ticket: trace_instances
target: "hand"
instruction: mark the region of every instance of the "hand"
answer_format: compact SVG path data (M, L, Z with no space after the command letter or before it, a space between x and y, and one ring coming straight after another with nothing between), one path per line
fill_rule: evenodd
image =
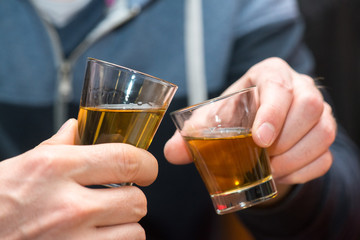
M255 65L242 77L225 91L224 94L239 90L256 84L258 89L260 105L253 126L253 139L259 146L267 148L270 156L274 179L279 187L279 196L284 195L289 189L290 185L306 182L321 176L328 171L332 163L332 156L329 148L335 139L336 131L336 123L330 106L324 100L312 78L296 72L282 60L277 58L270 58ZM185 164L192 161L190 155L186 150L186 146L177 131L174 136L165 144L164 152L168 161L177 164Z
M0 163L0 239L7 239L145 239L145 232L137 222L146 214L147 208L146 197L140 189L134 186L103 189L91 189L84 186L90 185L126 182L133 182L142 186L149 185L155 180L158 170L156 159L146 151L127 144L105 144L89 146L74 146L77 129L77 121L72 119L65 123L58 133L35 148L23 154L7 160Z

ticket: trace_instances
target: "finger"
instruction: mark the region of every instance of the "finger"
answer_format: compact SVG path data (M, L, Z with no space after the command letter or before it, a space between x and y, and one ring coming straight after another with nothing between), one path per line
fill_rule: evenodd
M140 224L136 223L130 223L128 224L127 224L112 226L95 228L88 238L83 238L86 239L91 239L112 240L116 239L119 240L146 240L145 231Z
M283 153L288 150L293 146L314 127L315 124L317 124L322 114L324 107L324 103L323 98L320 92L316 87L312 78L304 75L296 75L297 81L294 81L294 98L290 109L287 115L286 120L283 127L281 132L278 137L274 143L270 148L274 150L273 154L277 155Z
M262 147L269 147L276 138L281 130L293 100L293 79L294 73L287 64L282 61L277 59L268 63L260 65L252 70L250 72L247 77L256 85L259 93L260 106L257 112L253 127L253 136L255 143Z
M32 158L36 165L42 165L45 170L49 171L53 174L57 174L61 177L65 176L74 180L82 185L106 184L128 182L133 182L141 186L145 186L150 184L155 180L158 173L158 167L156 159L149 152L131 145L122 143L110 143L106 144L76 146L70 145L66 146L60 145L42 145L33 150Z
M314 161L295 172L281 178L276 178L276 182L283 184L301 184L312 180L322 176L329 170L332 164L333 160L332 155L330 151L326 151L326 152Z
M164 147L164 154L166 158L170 163L177 164L187 164L192 162L193 161L190 153L189 152L185 142L178 131L176 131L174 135L167 142Z
M88 154L83 154L79 161L80 167L85 167L83 171L79 171L72 177L81 184L85 184L86 185L99 183L104 184L114 183L133 182L141 186L146 186L155 181L158 173L158 165L156 160L147 150L140 149L128 144L101 144L88 148Z
M77 132L77 120L75 119L69 119L69 120L65 122L55 135L48 139L42 142L40 145L47 145L45 144L52 145L59 144L74 145L76 140Z
M334 119L331 114L331 108L326 103L323 114L319 123L315 125L313 129L295 145L291 149L284 153L279 155L273 156L273 152L269 149L269 154L271 157L271 162L273 173L274 178L280 178L290 174L300 169L309 164L320 156L327 152L329 148L333 142L335 138L336 132L336 124Z
M120 188L96 189L92 189L83 187L70 182L64 182L56 184L52 184L57 193L48 196L47 202L52 203L52 208L46 211L53 210L46 216L42 216L41 211L36 221L38 229L42 229L40 232L35 229L33 229L34 225L25 226L20 230L32 239L38 234L47 234L51 233L62 236L62 239L93 239L92 237L86 238L82 235L77 237L76 234L80 232L84 234L88 232L92 229L108 226L112 226L138 222L147 212L147 204L145 195L140 189L134 186L125 186ZM47 209L47 205L41 207ZM70 236L65 237L66 233ZM94 238L97 239L104 239L102 238Z
M133 222L137 222L146 215L147 211L147 201L145 196L143 192L138 188L134 186L124 186L120 188L100 189L86 189L90 192L91 200L95 205L91 208L93 212L91 217L93 220L91 224L98 227L117 225L127 223Z

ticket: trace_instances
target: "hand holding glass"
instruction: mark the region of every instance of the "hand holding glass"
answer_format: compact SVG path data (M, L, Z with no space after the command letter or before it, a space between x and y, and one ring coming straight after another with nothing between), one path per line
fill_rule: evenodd
M276 196L277 192L274 182L272 178L268 155L266 150L257 146L252 139L252 125L257 111L256 94L256 87L251 87L240 91L203 102L171 113L171 117L186 143L192 155L195 165L205 184L218 214L223 214L232 212L249 207Z
M143 149L148 148L173 97L177 89L176 85L155 77L130 69L100 60L89 58L87 64L78 117L79 133L81 144L86 145L115 142L122 143L127 143ZM115 184L110 184L106 186L119 186Z

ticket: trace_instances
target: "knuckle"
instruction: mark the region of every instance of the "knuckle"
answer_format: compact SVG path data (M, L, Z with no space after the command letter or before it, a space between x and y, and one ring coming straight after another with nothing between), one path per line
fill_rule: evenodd
M144 240L146 239L146 234L144 228L140 226L142 225L138 224L137 233L137 238L135 239Z
M123 239L140 240L145 240L146 238L146 234L144 228L138 223L131 223L133 224L128 224L128 229L132 232L127 235L129 236L124 238L124 236L123 232L119 233L119 235L114 239Z
M320 177L324 175L328 172L332 165L333 160L332 155L330 151L327 151L316 160L317 162L316 166L313 166L311 170L309 170L310 174L304 177L304 175L302 174L293 174L289 177L289 181L293 183L302 184L306 183L307 182Z
M144 217L147 213L147 200L145 195L139 188L135 188L135 192L134 193L136 196L136 202L134 208L134 212L137 217L137 220L139 220Z
M74 227L72 226L83 224L83 222L92 219L90 216L94 213L97 209L94 204L90 204L90 200L82 199L80 202L76 195L71 196L68 194L67 196L57 202L56 213L51 221L51 226L57 226L62 225L63 228L68 228L68 226ZM61 195L64 196L66 195Z
M291 67L289 66L287 62L282 59L278 57L272 57L265 60L264 61L263 67L271 71L283 72L284 73L282 70L287 69L286 73L290 74Z
M145 240L146 239L146 235L145 230L141 227L140 226L140 230L138 234L139 235L138 239L141 240Z
M270 84L276 86L289 94L292 94L293 92L293 88L291 84L289 84L289 82L286 77L282 76L279 74L274 75L270 76L269 75L268 84Z
M268 58L263 61L264 63L272 66L281 67L288 67L288 64L282 59L278 57L272 57Z
M324 175L328 172L331 167L333 162L333 158L331 153L332 152L328 151L322 156L322 162L321 166L323 167L319 168L319 177Z
M67 199L67 201L63 203L61 208L62 218L66 220L72 220L76 218L82 218L82 217L87 215L84 205L85 204L80 205L78 204L74 201L69 201L69 199Z
M83 201L79 202L68 198L67 200L62 203L61 209L62 210L58 212L61 213L60 218L62 218L58 221L66 223L67 222L70 224L74 224L82 222L85 219L90 219L89 217L94 211L95 213L95 208L92 207L87 203Z
M45 176L54 175L59 169L59 167L56 160L57 159L56 154L53 150L48 147L44 145L45 146L37 147L36 150L30 151L28 156L27 161L24 162L25 166L25 168L28 168L32 170L32 172L41 172L41 175Z
M324 144L328 147L335 141L336 135L336 126L335 121L331 119L331 120L324 121L324 122L321 127L322 135L323 133Z
M299 100L301 105L305 107L306 109L306 114L317 118L321 116L324 109L324 104L323 99L320 94L314 92L310 92L308 93L302 94Z
M136 152L124 147L119 148L114 146L111 151L114 151L113 157L114 156L116 162L115 166L117 166L117 169L115 169L115 174L117 174L119 179L129 181L131 182L135 180L140 172L141 164L137 155ZM120 174L121 176L118 175Z
M265 88L272 85L277 88L281 88L282 90L291 94L293 93L293 89L292 80L294 71L291 68L283 59L276 57L272 57L262 61L250 68L247 74L249 78L254 80L258 78L262 78L262 81L257 85L266 84Z
M308 75L304 74L300 74L298 75L301 79L301 81L304 81L308 84L306 85L311 85L315 86L315 82L313 78Z

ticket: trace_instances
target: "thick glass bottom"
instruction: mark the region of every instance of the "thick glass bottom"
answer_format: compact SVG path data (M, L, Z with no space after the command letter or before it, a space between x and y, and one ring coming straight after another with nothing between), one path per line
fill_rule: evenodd
M257 185L253 185L248 187L249 188L244 188L232 191L214 195L210 195L217 214L221 215L233 212L247 208L265 201L269 199L274 198L277 194L276 186L273 179L261 183Z

